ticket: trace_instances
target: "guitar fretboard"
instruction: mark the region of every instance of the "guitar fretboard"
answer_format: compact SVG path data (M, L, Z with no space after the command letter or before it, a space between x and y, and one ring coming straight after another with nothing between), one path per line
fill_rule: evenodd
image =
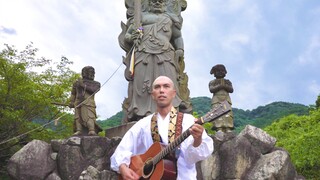
M164 149L158 154L153 158L153 163L156 164L161 160L173 150L187 138L191 135L190 134L189 128L184 132L176 139L171 143Z

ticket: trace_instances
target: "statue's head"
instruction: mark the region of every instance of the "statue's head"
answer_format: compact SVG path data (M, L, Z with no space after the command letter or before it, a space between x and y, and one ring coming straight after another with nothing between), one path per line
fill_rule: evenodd
M165 11L165 7L166 3L167 0L149 0L149 7L151 12L158 13L163 13Z
M210 72L210 74L215 74L213 75L217 78L221 78L225 77L225 76L227 73L227 71L224 65L220 64L216 64L218 65L213 66Z
M83 79L94 80L95 75L95 71L93 67L91 66L85 66L82 70L82 75Z

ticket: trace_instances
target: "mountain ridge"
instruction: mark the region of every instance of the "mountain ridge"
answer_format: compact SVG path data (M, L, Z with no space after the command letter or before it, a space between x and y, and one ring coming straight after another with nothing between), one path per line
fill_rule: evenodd
M276 101L263 106L258 106L257 108L250 110L245 110L237 108L233 108L234 118L234 123L236 131L240 131L245 125L250 124L259 128L263 128L269 125L273 122L281 118L292 114L301 115L305 115L309 114L309 107L305 105L297 103L293 103L280 101ZM191 98L191 102L193 106L193 111L197 113L199 116L203 116L206 112L210 111L211 102L211 98L204 96L197 97ZM120 125L123 117L123 113L124 112L120 111L109 118L102 120L97 120L97 123L104 129Z

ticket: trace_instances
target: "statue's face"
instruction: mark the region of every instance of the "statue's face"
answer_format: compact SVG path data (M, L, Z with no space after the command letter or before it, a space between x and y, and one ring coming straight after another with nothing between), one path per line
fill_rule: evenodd
M95 71L94 68L87 68L87 67L83 69L82 76L84 79L90 80L94 80L95 75Z
M216 78L224 78L226 74L226 71L222 68L217 68L214 74Z
M165 0L149 0L150 8L150 10L151 12L160 13L164 12L165 2Z
M90 80L94 80L95 74L95 70L92 68L90 68L90 70L89 68L87 72L88 76L87 78Z

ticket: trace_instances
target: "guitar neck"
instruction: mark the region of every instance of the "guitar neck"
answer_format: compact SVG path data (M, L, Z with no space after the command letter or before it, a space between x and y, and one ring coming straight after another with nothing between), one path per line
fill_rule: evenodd
M157 163L167 155L178 146L186 139L191 135L191 134L189 129L194 125L192 125L177 138L158 154L154 157L154 163ZM202 118L202 117L195 122L198 124L202 125L204 122Z
M155 164L156 164L161 160L173 150L187 138L189 137L191 133L190 132L189 128L185 131L177 138L158 154L153 158L154 165Z

